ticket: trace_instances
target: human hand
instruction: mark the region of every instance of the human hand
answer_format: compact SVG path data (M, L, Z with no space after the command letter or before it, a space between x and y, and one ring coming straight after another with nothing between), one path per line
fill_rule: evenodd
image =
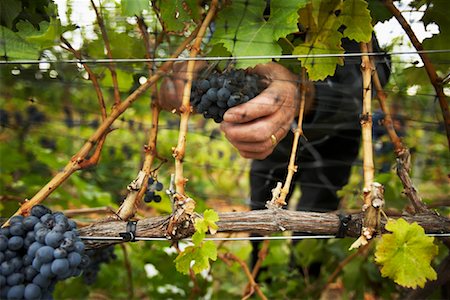
M224 120L221 124L221 129L232 145L237 148L243 158L259 159L263 159L270 155L277 143L285 137L290 129L291 124L298 112L297 108L299 103L299 78L288 70L279 64L272 62L262 65L258 65L250 71L264 77L268 84L267 88L257 96L246 103L239 105L228 110L224 116ZM308 109L310 105L312 97L308 97L306 108Z
M179 111L180 106L181 107L184 88L187 81L187 62L178 62L173 65L171 73L166 75L161 84L157 98L157 102L160 108L167 111L172 111L174 110ZM197 77L198 72L206 67L207 63L203 61L196 61L194 68L193 79Z

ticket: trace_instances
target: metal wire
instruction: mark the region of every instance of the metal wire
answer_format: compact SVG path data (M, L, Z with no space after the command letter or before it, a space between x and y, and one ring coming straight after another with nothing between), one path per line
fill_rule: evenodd
M229 237L208 237L203 239L206 241L251 241L274 240L292 240L315 239L332 239L337 238L333 235L301 235L299 236L269 236ZM88 241L121 241L124 239L121 237L115 237L93 236L80 236L80 239ZM166 238L148 237L135 237L135 241L172 241ZM431 233L426 235L428 236L437 237L450 237L450 233ZM191 241L193 240L190 238L180 240L183 241Z
M101 64L114 62L115 63L138 63L147 62L188 61L192 60L197 61L211 61L234 60L246 60L269 59L282 59L305 58L318 58L341 57L358 57L364 55L373 56L396 55L408 55L425 53L429 54L436 53L450 53L450 49L443 49L439 50L404 51L383 52L359 53L349 53L339 54L333 53L309 55L272 55L250 56L213 57L180 57L176 58L168 57L150 59L150 58L127 59L123 58L109 59L80 59L52 60L12 60L10 61L6 60L0 61L0 65L19 64L29 64L52 63L88 63Z

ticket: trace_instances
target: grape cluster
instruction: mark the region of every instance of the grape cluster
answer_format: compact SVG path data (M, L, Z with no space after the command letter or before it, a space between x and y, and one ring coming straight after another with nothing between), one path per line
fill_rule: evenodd
M149 177L148 182L147 190L144 198L144 202L149 203L153 201L157 203L161 202L161 196L156 193L163 190L163 184L152 177Z
M211 118L217 123L222 122L224 113L230 108L248 101L258 95L264 88L261 77L255 74L246 74L244 70L233 70L222 73L214 70L207 78L194 80L191 91L191 104L198 113L202 113L205 118Z
M107 263L117 258L114 252L114 245L113 245L98 249L91 249L86 251L86 255L88 255L89 259L89 264L83 269L83 273L82 275L83 279L86 284L91 285L95 283L102 263Z
M54 212L41 205L36 205L31 210L31 215L27 217L15 216L10 220L10 226L0 229L0 273L1 299L52 299L51 293L54 289L57 281L80 275L84 266L88 264L88 258L84 253L84 245L81 241L76 230L76 224L60 212Z

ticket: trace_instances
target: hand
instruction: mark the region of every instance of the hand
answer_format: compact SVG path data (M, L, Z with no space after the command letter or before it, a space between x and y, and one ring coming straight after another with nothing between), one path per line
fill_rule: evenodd
M243 158L259 159L263 159L270 155L277 143L285 137L290 129L291 124L298 112L299 96L299 78L281 65L272 62L270 63L256 66L251 72L264 77L268 82L267 88L260 94L246 103L239 105L228 110L224 116L224 120L221 124L221 128L227 138L233 146L237 148Z
M187 62L176 62L172 68L173 72L165 77L162 82L159 91L157 102L160 108L164 110L171 111L175 110L178 112L182 102L183 93L185 84L187 80ZM207 66L206 62L202 61L196 61L194 68L194 80L196 77L198 72Z

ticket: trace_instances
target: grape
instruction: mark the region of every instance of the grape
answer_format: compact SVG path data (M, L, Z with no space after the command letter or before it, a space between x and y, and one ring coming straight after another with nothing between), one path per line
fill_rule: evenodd
M23 221L24 217L20 215L15 216L11 217L10 221L10 225L13 225L19 223L20 225Z
M27 254L31 257L35 257L35 255L38 249L39 249L44 245L36 241L37 242L32 243L28 249Z
M24 279L24 275L20 273L13 273L7 277L7 284L11 286L13 286L18 285L23 283Z
M37 241L42 244L45 244L45 239L46 235L50 232L50 229L43 227L45 228L41 228L37 231L36 232L35 237L36 241Z
M38 258L44 263L46 263L50 262L53 258L53 253L54 249L52 247L48 246L43 246L37 251L36 256Z
M48 288L51 282L50 282L51 280L49 278L45 277L41 274L37 274L34 278L32 282L37 285L44 289Z
M68 259L62 258L64 259L56 259L52 262L51 266L51 270L55 275L63 274L67 273L69 270L69 263Z
M0 269L1 273L3 276L7 276L13 273L14 271L14 267L11 262L7 261L5 261L0 265Z
M45 236L45 244L53 248L57 248L60 245L64 238L63 234L60 232L52 230Z
M59 248L58 248L54 250L53 254L54 258L63 258L67 257L67 251L63 249Z
M25 232L23 227L21 223L17 223L10 226L10 234L14 236L20 236L24 235Z
M21 285L16 285L11 287L8 292L7 294L7 298L10 299L19 299L17 300L23 299L25 287L22 283Z
M158 191L162 191L163 187L163 184L160 182L156 182L155 185L155 190Z
M8 238L6 236L2 235L0 235L0 251L5 251L8 247Z
M79 253L80 254L82 254L84 252L85 246L83 242L80 241L76 241L74 245L75 251Z
M50 278L54 276L54 274L51 269L52 263L45 263L47 264L43 264L40 269L40 274L41 274L45 277Z
M24 266L28 266L32 264L33 258L31 257L27 254L25 254L22 259L23 263Z
M61 213L53 213L42 205L31 208L31 216L25 218L18 216L12 217L10 227L0 230L0 269L1 299L52 299L51 293L54 289L56 282L80 274L82 265L87 265L89 260L84 253L84 245L75 230L76 225L73 221L69 220Z
M215 122L219 123L223 120L223 116L227 109L246 102L253 98L261 92L264 87L260 77L254 74L246 75L243 70L233 70L222 73L214 71L206 78L202 78L194 81L191 93L191 103L197 112L203 114L204 117L214 119ZM207 83L209 80L209 88Z
M34 280L33 279L39 272L31 266L29 266L24 269L25 280L30 281Z
M37 285L32 283L29 283L25 288L24 294L24 298L28 300L29 299L40 299L42 294L41 292L41 288Z
M36 217L39 218L40 218L45 215L51 213L51 211L49 209L42 205L36 205L32 207L31 211L31 215Z
M16 257L17 256L17 252L15 251L13 251L9 249L8 249L4 251L6 261L7 260L9 260Z
M65 250L69 252L73 251L74 249L74 240L70 238L64 238L60 246L60 248Z
M8 242L8 248L11 250L15 251L21 249L23 245L24 241L22 237L18 236L14 236L10 238Z
M12 258L10 261L14 269L18 269L22 267L23 265L22 258L18 257L17 258L17 254L16 257Z
M79 253L75 252L71 252L68 256L68 259L70 267L77 267L81 262L81 255Z
M96 281L97 275L100 270L101 263L106 263L117 258L114 254L114 246L107 246L109 247L98 249L93 250L89 250L85 253L88 255L89 259L88 261L83 261L84 259L82 258L81 266L82 265L86 264L86 268L85 266L82 275L85 283L90 285Z
M153 199L155 203L157 203L161 202L161 196L159 195L155 195L154 199Z

